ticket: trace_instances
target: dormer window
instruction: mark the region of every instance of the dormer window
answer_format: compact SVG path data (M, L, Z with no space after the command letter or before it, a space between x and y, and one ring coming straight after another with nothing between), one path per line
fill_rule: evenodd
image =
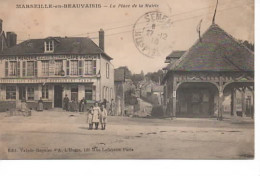
M53 40L51 41L45 41L44 45L45 43L45 52L54 52L54 41Z

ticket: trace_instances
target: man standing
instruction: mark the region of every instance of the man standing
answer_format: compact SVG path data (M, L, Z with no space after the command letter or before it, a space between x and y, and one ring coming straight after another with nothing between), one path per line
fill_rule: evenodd
M85 98L83 97L80 102L79 105L79 112L84 112L85 100Z
M69 98L67 96L67 94L66 94L63 100L64 108L66 111L69 111Z

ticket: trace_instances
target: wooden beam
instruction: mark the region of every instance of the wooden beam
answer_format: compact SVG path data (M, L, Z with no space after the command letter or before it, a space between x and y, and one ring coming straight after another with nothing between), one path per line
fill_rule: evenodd
M236 102L237 104L236 93L236 89L235 88L231 90L231 115L233 116L237 116L237 106Z
M241 96L242 108L242 117L245 117L246 106L245 99L246 101L245 94L245 87L243 87L241 92Z

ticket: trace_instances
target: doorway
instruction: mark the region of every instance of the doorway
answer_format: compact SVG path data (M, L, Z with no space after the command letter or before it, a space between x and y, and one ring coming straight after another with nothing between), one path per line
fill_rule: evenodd
M62 86L60 85L55 85L54 88L54 107L62 108Z
M20 88L19 86L19 100L26 100L26 87L25 86L21 86Z

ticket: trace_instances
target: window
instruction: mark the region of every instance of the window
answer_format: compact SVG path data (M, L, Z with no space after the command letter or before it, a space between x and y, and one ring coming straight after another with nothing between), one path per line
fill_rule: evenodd
M44 76L48 76L49 74L49 61L45 60L47 61L42 61L42 75Z
M71 75L78 75L78 61L70 61L71 67Z
M42 99L48 99L49 97L48 98L49 93L48 95L48 89L49 91L48 85L43 85L42 88Z
M46 41L45 44L45 52L53 52L54 50L54 41Z
M14 86L6 86L6 99L9 100L15 100L16 98L16 87Z
M91 60L86 60L85 63L85 73L86 75L90 75L93 74L93 61Z
M93 96L92 85L85 88L85 99L88 100L92 100Z
M27 100L34 100L34 87L27 87Z
M25 76L26 76L26 61L23 61L22 64L22 75Z
M109 65L110 64L106 63L106 78L109 78Z
M34 76L34 61L27 61L27 76Z
M79 87L75 86L71 88L71 100L76 101L77 103L78 99L78 88Z
M17 76L17 61L10 61L9 65L10 63L9 76Z
M63 70L63 65L62 60L56 60L55 63L55 75L61 75Z

